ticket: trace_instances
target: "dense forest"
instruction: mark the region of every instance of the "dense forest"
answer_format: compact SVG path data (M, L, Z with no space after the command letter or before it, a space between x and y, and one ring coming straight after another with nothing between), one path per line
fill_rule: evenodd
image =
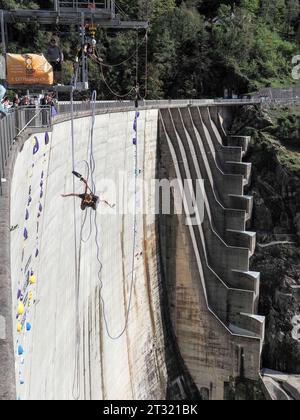
M249 93L264 86L286 86L296 82L292 78L292 57L299 54L300 34L299 14L300 10L300 0L126 0L117 1L123 16L127 16L132 19L149 19L151 23L148 35L148 76L146 85L146 52L145 31L139 30L138 37L140 45L138 72L142 95L147 91L147 98L191 98L224 96L224 88L237 94ZM95 63L90 63L91 87L97 89L104 99L114 97L104 82L103 76L113 91L124 94L134 86L136 77L136 60L135 51L137 40L136 31L116 31L97 28L97 49L105 63L117 64L133 56L120 67L106 67L103 75ZM9 52L45 52L53 35L58 38L65 55L64 76L65 83L69 82L72 72L72 65L79 42L78 25L71 28L59 26L48 28L35 24L28 25L16 24L9 27ZM53 8L53 0L0 0L0 8Z

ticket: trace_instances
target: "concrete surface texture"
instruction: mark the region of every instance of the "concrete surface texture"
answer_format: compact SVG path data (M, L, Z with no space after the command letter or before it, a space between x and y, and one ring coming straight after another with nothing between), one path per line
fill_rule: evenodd
M17 157L11 187L10 224L12 228L10 242L17 399L162 399L171 398L222 399L226 397L226 387L237 378L259 380L260 358L264 332L264 318L257 316L259 273L249 272L249 259L255 249L255 233L246 230L252 211L252 198L244 195L244 187L249 184L251 167L242 161L249 142L247 137L227 138L223 123L228 112L215 107L182 107L162 110L142 110L138 116L133 112L113 112L96 116L94 124L91 116L74 119L73 134L71 121L56 122L52 132L33 135L24 144ZM187 205L183 215L154 215L158 192L153 188L139 188L140 182L157 178L192 180L191 189L195 189L195 180L204 180L203 219L194 225L186 225ZM101 199L117 206L113 209L101 200L97 212L80 210L80 198L62 198L60 194L83 193L83 184L71 175L73 168L87 178ZM137 123L137 142L135 127L135 119Z
M157 276L149 276L147 272L156 271L155 234L155 217L138 215L136 228L132 212L119 216L101 202L97 214L89 209L86 214L80 210L80 199L62 198L60 194L73 192L71 121L55 125L52 133L33 136L26 143L16 162L11 193L11 225L19 227L11 233L11 260L14 312L14 318L18 313L21 291L25 308L24 314L14 321L15 340L17 397L23 399L139 399L148 398L159 399L165 397L167 376L164 359L162 327L158 300L152 300L158 292ZM133 188L126 196L126 185L132 185L135 179L134 112L96 116L93 151L96 164L94 178L98 195L119 207L135 201ZM138 167L141 178L150 178L156 171L157 111L142 111L138 121ZM90 152L89 148L91 124L91 118L75 119L74 126L75 169L86 177ZM117 197L100 182L107 179L115 182L119 189ZM151 198L137 193L137 205L152 205ZM120 186L119 171L123 171L129 181ZM75 187L77 193L83 192L82 184L76 178ZM149 265L145 266L145 251L154 253L148 256ZM116 338L127 325L120 339L111 339L107 333ZM150 251L144 249L144 238L148 241ZM18 356L21 345L25 353ZM23 330L18 334L19 323ZM100 301L100 293L105 305Z
M211 399L224 399L225 389L231 378L246 378L257 381L260 367L260 354L264 332L264 319L256 315L259 286L259 273L249 272L249 258L255 247L246 231L246 222L251 216L249 209L243 205L242 175L228 178L220 169L221 148L216 148L212 139L212 130L207 129L209 124L217 134L217 128L210 116L209 109L193 108L189 110L160 110L160 140L161 148L160 177L187 179L203 179L206 193L204 197L205 208L203 223L192 226L186 226L185 216L165 215L160 217L161 247L167 287L170 298L170 311L179 347L188 368L201 394ZM231 218L236 222L237 237L226 235L226 228ZM241 188L234 207L230 207L230 189ZM237 161L242 166L242 147L232 153L240 157ZM219 134L215 141L223 141ZM196 151L200 144L201 153Z

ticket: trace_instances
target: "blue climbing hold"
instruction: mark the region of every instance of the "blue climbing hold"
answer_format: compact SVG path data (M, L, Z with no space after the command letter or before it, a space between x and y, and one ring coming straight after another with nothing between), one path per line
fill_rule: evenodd
M41 179L45 178L44 177L44 172L42 171L41 175Z
M25 218L25 220L28 220L29 218L29 213L28 209L26 209Z
M19 356L23 355L24 351L23 347L20 345L18 347L18 354Z
M32 187L30 185L29 190L29 194L28 195L30 196L32 191Z
M35 258L37 258L39 254L39 250L37 249L35 254Z
M39 150L39 143L37 137L34 137L35 141L35 144L33 150L33 155L35 155Z
M43 181L41 181L40 186L42 189L43 185Z
M47 131L45 134L45 145L48 145L49 143L49 135Z
M20 380L20 385L24 385L24 380Z
M41 202L39 205L39 212L42 212L43 208Z
M26 324L26 331L30 332L28 331L30 331L32 327L30 323L28 321Z
M17 293L17 300L18 300L22 297L22 293L20 289L19 289Z
M29 239L28 238L28 232L26 228L24 230L24 234L23 235L25 240Z
M29 197L27 206L29 207L32 201L32 199L30 195Z
M135 138L133 138L133 145L135 145L136 147L137 143L137 139Z
M40 197L41 199L43 196L43 190L41 188Z

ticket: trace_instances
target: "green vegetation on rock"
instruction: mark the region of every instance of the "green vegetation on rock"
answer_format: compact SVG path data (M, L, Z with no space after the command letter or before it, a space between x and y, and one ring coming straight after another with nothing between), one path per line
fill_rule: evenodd
M223 96L224 89L240 94L247 93L264 86L277 86L290 85L295 82L292 77L292 57L300 51L299 0L118 0L118 4L131 19L150 19L151 23L149 34L149 71L148 98L190 98ZM9 52L45 52L52 34L60 39L66 57L65 72L65 83L68 83L75 53L79 43L78 29L59 26L52 29L52 33L46 32L44 27L37 24L27 25L15 24L10 28L9 41ZM105 62L113 64L124 60L134 52L136 39L134 31L118 32L98 29L97 38L99 51ZM135 79L135 57L120 67L105 71L105 77L114 90L124 94L133 86ZM0 8L45 8L54 6L52 0L0 0ZM97 88L104 99L113 97L103 82L99 69L90 62L92 83L90 88ZM139 75L142 87L144 86L145 50L141 47ZM140 39L144 36L141 30Z

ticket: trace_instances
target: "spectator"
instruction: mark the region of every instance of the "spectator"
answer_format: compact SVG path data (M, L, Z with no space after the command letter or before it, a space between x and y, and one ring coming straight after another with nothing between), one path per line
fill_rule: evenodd
M30 105L30 101L28 96L24 96L21 101L21 106L28 107Z
M54 76L54 83L57 84L61 84L62 82L62 64L64 60L64 56L63 53L57 44L57 41L53 38L49 47L47 51L46 56L48 60L53 68Z
M3 99L5 95L6 91L6 90L3 85L0 85L0 112L3 114L7 114L8 111L7 110L4 106L3 103Z
M3 106L7 111L11 108L11 104L8 97L7 96L3 99L2 104L3 102Z
M21 101L20 100L19 96L16 92L16 94L14 94L13 101L13 108L18 108L16 107L20 106Z

